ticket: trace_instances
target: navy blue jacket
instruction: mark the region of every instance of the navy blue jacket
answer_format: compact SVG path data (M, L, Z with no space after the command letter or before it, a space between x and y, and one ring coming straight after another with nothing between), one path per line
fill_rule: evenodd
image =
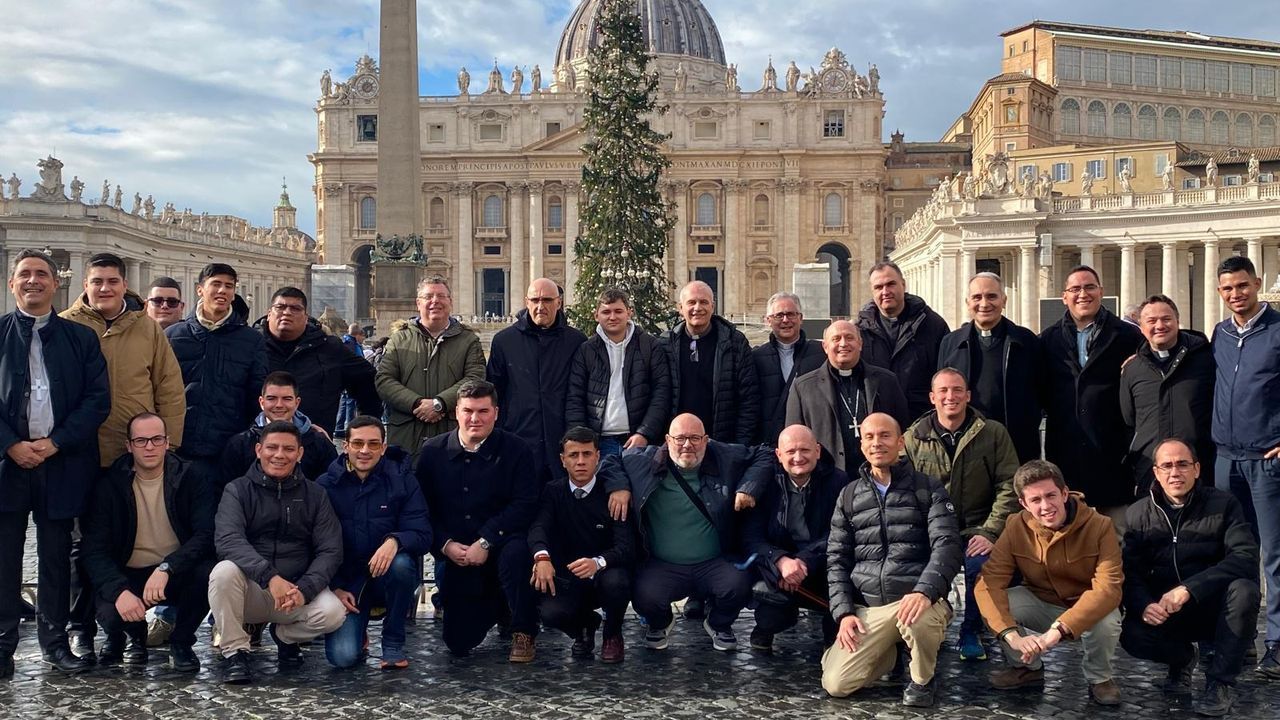
M44 473L47 491L44 510L50 519L69 519L81 515L90 495L92 481L99 473L98 427L108 418L111 404L107 366L96 333L88 327L63 319L53 312L48 323L40 332L44 359L49 379L54 425L48 437L59 450L34 471ZM0 441L0 451L6 450L19 441L38 439L28 437L29 355L32 325L21 320L16 311L0 316ZM0 452L0 512L26 512L31 509L26 498L10 489L10 483L22 483L30 471L23 469L5 453Z
M802 329L793 349L793 367L790 376L784 378L781 371L779 347L776 337L771 333L766 343L751 349L752 357L759 385L760 407L760 428L754 441L775 447L779 435L786 425L787 402L793 380L823 366L827 359L819 340L809 340Z
M822 449L818 463L810 477L807 503L804 516L810 539L803 543L797 542L788 527L787 518L790 496L787 487L791 481L781 465L775 461L773 478L763 496L748 513L743 529L744 552L759 554L760 561L773 565L782 557L793 557L803 561L811 572L825 567L827 559L827 547L832 518L840 493L851 480L845 472L835 467L833 458L826 449Z
M432 437L423 444L415 471L428 507L433 530L432 553L437 555L449 540L470 544L484 537L495 550L513 538L524 537L536 514L541 486L539 482L539 465L528 445L515 434L496 428L473 454L462 449L457 430Z
M529 318L527 310L521 310L515 324L497 333L492 340L486 371L487 379L497 387L499 408L498 427L516 434L529 445L538 459L558 477L564 474L558 458L559 443L566 430L565 409L569 385L569 377L578 349L587 339L581 332L569 326L562 311L558 312L555 322L549 329L538 328Z
M230 317L212 333L199 323L195 308L185 320L171 326L165 331L182 370L187 402L183 441L180 453L183 457L212 459L218 457L231 437L249 427L259 410L257 402L267 370L263 335L247 325L249 307L238 294L233 301Z
M1213 353L1216 364L1216 375L1212 427L1213 440L1218 444L1219 456L1229 459L1259 459L1270 449L1280 446L1280 311L1268 306L1252 328L1241 335L1230 318L1216 326L1213 335Z
M327 492L330 502L342 528L343 544L343 561L330 586L356 592L368 577L368 561L387 538L394 537L399 544L399 551L416 559L430 551L432 534L427 507L416 478L409 454L398 447L389 446L383 458L362 483L353 470L348 470L347 455L339 456L316 482Z

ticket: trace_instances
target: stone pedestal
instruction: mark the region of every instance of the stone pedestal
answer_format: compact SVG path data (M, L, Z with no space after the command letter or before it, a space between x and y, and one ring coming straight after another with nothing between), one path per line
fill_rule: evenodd
M377 263L373 265L372 278L372 289L370 303L377 325L377 333L386 334L389 330L391 323L398 319L407 319L417 315L416 302L416 287L424 272L423 268L412 265L385 263Z
M811 319L829 319L831 315L831 269L828 263L810 263L806 264L795 264L793 272L793 285L795 294L800 296L804 317Z

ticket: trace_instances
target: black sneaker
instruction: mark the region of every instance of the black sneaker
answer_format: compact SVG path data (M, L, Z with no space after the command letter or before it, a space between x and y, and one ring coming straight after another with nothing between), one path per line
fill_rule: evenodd
M250 650L240 650L225 660L224 683L239 685L251 683L253 677L253 673Z
M1192 708L1197 714L1209 717L1223 717L1231 710L1235 700L1235 692L1232 687L1214 680L1208 680L1203 694L1193 699Z
M188 645L172 644L171 642L170 647L169 664L170 668L177 672L190 673L198 672L200 668L200 662L192 647Z
M289 664L294 665L301 664L303 660L302 651L299 645L294 643L289 643L281 640L277 633L277 626L273 623L270 627L270 635L272 639L276 644L278 649L278 660L280 664Z
M935 700L937 683L936 678L923 686L910 681L903 691L902 705L909 707L933 707Z
M1162 688L1164 693L1174 695L1187 695L1193 692L1192 682L1195 669L1198 663L1198 651L1193 644L1193 655L1185 665L1177 666L1171 664L1168 669L1167 676Z
M773 653L773 648L774 634L755 628L750 635L750 646L753 651L769 654Z
M1255 669L1257 673L1267 679L1280 679L1280 643L1269 645L1265 653Z

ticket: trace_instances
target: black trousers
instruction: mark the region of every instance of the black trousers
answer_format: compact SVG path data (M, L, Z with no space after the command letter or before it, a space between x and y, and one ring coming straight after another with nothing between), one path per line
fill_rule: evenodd
M5 491L10 495L10 501L18 510L0 513L0 656L11 657L17 648L21 608L20 594L23 572L23 560L29 514L33 514L37 528L38 582L37 589L37 633L40 645L46 652L59 645L66 646L70 600L71 552L73 519L49 519L46 513L46 479L42 466L29 471L14 470L7 479Z
M556 595L541 594L540 608L543 625L558 629L575 638L585 629L593 629L598 619L594 609L601 608L605 611L604 630L603 634L607 637L621 634L625 612L631 598L631 587L628 569L609 567L589 579L580 579L565 570L557 571L555 578Z
M1214 644L1215 652L1206 677L1233 686L1241 671L1244 655L1254 636L1260 601L1260 589L1256 580L1238 579L1231 582L1221 596L1199 604L1194 598L1161 626L1150 626L1143 622L1140 613L1128 613L1122 626L1120 644L1133 657L1180 667L1190 662L1194 654L1193 642L1208 641Z
M190 647L195 643L197 630L209 611L208 594L209 577L215 561L211 558L185 574L173 574L166 585L164 606L176 607L177 615L170 641L172 645ZM147 632L147 622L126 622L120 616L116 608L114 599L108 600L98 595L96 599L97 617L107 635L125 634L131 638L145 643ZM141 599L144 587L155 570L154 566L145 568L122 568L128 590Z
M83 562L82 539L78 518L73 526L71 552L72 569L71 580L71 601L68 630L70 634L83 634L91 640L96 636L98 627L95 621L96 595Z
M651 559L638 571L635 582L634 604L636 611L648 620L650 627L663 629L672 621L671 603L682 598L712 598L712 603L707 617L709 626L718 631L729 630L740 612L751 599L751 573L739 570L725 558L720 557L693 565L678 565Z
M776 604L762 601L758 603L755 612L755 627L757 631L770 634L776 634L792 627L798 622L800 608L816 610L822 613L823 646L829 646L834 642L837 629L828 609L799 594L780 591L790 599L787 604ZM825 563L818 567L811 569L802 582L801 587L816 596L825 600L829 597Z
M515 538L492 550L484 566L460 566L450 563L447 569L447 583L440 588L444 613L442 632L445 644L454 654L465 654L480 644L493 626L509 609L512 631L536 635L538 629L536 591L529 583L531 556L525 538Z

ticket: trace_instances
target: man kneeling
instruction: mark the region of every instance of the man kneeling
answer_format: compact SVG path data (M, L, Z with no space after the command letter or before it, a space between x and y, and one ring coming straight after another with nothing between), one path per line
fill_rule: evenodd
M337 630L345 620L344 604L327 588L342 562L342 530L323 488L303 478L297 467L303 452L299 430L292 422L274 421L265 426L256 449L258 460L245 475L229 483L224 491L215 520L215 548L222 561L215 566L209 580L208 600L221 635L221 651L228 660L223 682L234 684L250 683L252 676L250 641L243 624L272 622L271 635L277 644L280 664L300 663L302 659L299 644Z

